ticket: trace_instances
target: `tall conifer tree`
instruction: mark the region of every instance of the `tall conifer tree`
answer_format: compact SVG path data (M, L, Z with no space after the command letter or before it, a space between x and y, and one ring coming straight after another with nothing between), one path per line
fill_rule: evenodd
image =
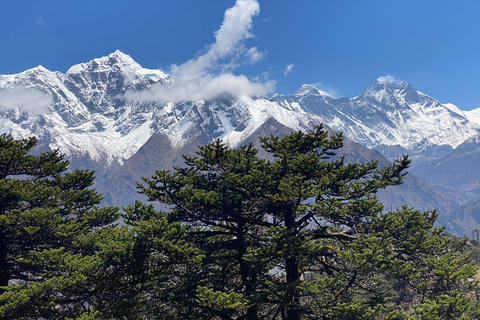
M16 139L9 135L3 134L0 139L0 318L39 317L49 318L58 313L79 312L85 301L83 296L89 294L88 290L82 292L79 288L86 280L88 275L96 272L99 262L94 255L94 248L81 241L83 237L98 229L107 227L118 219L118 209L111 207L97 207L102 198L94 189L89 188L94 182L93 171L79 170L67 173L69 162L57 150L36 155L30 153L38 142L36 138Z
M204 312L220 319L404 319L447 307L434 305L440 291L461 302L464 297L457 289L466 289L475 269L468 258L462 255L460 246L456 246L443 235L443 229L434 227L435 213L422 213L407 208L383 214L383 207L376 197L377 190L400 184L410 161L404 157L381 169L376 161L346 164L343 158L335 155L342 142L341 134L331 136L320 126L310 133L296 132L282 138L273 136L261 139L262 146L272 160L259 159L252 143L237 149L229 148L219 140L202 147L195 157L185 157L185 167L169 171L157 171L140 190L150 198L172 206L169 220L184 222L201 228L191 233L190 239L204 252L202 280L198 282L196 303ZM422 276L423 272L435 274L435 278ZM459 270L454 277L450 274L453 269Z

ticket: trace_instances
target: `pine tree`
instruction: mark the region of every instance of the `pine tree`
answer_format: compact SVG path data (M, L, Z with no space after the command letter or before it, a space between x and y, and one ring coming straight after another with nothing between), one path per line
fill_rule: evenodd
M345 164L343 158L332 159L336 151L341 145L341 135L330 137L321 127L308 134L297 132L282 138L272 136L262 139L263 148L274 156L276 161L267 163L266 172L273 182L265 195L270 200L266 204L266 209L275 221L274 228L270 228L275 240L272 244L280 254L275 257L279 268L284 269L285 277L278 285L279 309L286 319L293 320L300 319L302 314L308 317L313 312L312 308L305 308L302 302L302 296L308 297L319 290L336 291L330 301L339 301L358 281L357 266L346 259L345 254L352 249L354 243L365 236L365 230L372 218L380 214L383 208L375 196L377 190L401 183L404 169L408 166L409 160L405 157L390 167L378 168L377 162ZM312 287L312 281L306 287L301 277L324 275L317 287ZM323 289L325 279L333 280Z
M171 221L185 222L198 227L189 234L204 254L203 266L204 270L201 275L208 275L203 279L199 279L198 298L206 313L214 314L222 318L235 317L242 315L250 319L256 319L260 301L264 299L259 291L259 282L256 276L261 272L267 272L270 267L269 263L257 264L247 259L249 249L262 245L258 237L259 227L265 224L265 213L259 210L257 203L262 196L265 173L260 170L264 161L256 157L257 150L251 144L236 150L227 148L220 140L200 148L199 157L185 157L187 168L179 168L172 174L167 171L158 171L152 180L148 180L150 188L140 187L149 197L173 206L172 210L169 214Z
M118 209L111 207L97 207L102 198L94 189L89 188L94 182L93 171L79 170L67 173L69 163L58 150L34 155L30 153L38 142L36 138L16 139L9 135L2 134L0 140L0 318L41 317L48 318L54 314L80 311L89 290L82 292L79 288L86 283L89 274L95 273L101 262L95 255L93 247L85 245L81 238L98 229L107 227L118 219Z
M237 149L229 148L219 140L202 147L195 157L185 157L185 167L159 171L139 187L149 198L170 205L169 221L186 223L197 228L189 230L189 240L204 254L200 271L190 286L197 286L195 311L220 319L393 319L420 318L446 308L454 315L474 306L468 296L474 285L468 279L477 271L470 259L462 253L462 244L449 240L442 229L434 227L436 212L421 213L408 208L386 213L376 197L377 190L400 184L410 161L404 157L381 169L376 161L348 164L334 154L342 144L342 135L329 136L321 126L309 133L295 132L282 138L273 136L261 139L263 148L273 160L260 159L252 143ZM453 299L451 304L437 304L444 295Z
M329 138L326 131L321 127L308 134L294 133L281 139L273 136L262 141L265 150L273 155L275 160L271 162L258 158L252 143L237 150L226 147L220 140L201 148L198 157L186 157L186 168L176 168L176 172L159 171L150 179L146 179L148 186L141 189L152 200L157 200L174 206L170 214L172 220L183 221L205 227L197 244L207 252L205 266L213 264L218 273L215 285L201 291L201 298L214 311L233 318L241 316L247 319L258 319L262 313L281 314L287 319L297 319L307 311L302 310L301 293L302 273L318 267L318 259L333 256L336 248L329 249L328 242L343 242L355 239L370 219L381 211L382 207L373 196L378 189L401 182L402 171L409 162L406 158L389 167L378 170L376 163L343 165L343 159L329 160L341 145L342 137L338 135ZM233 300L235 308L227 308L228 304L223 303L221 292L228 293L232 291L239 295ZM273 270L279 275L272 275Z
M202 253L189 241L189 233L194 227L180 223L170 223L164 213L156 211L152 205L145 205L138 202L126 208L123 216L125 225L112 230L103 229L98 232L90 234L90 242L95 248L102 265L96 275L90 280L95 284L88 301L104 317L108 319L202 319L201 315L195 311L196 276L200 271L199 267L203 257Z

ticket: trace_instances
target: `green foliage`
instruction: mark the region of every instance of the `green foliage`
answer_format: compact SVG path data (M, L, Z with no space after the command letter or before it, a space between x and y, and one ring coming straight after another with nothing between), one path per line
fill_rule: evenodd
M203 258L202 253L189 242L189 232L193 231L194 227L177 222L173 223L168 222L164 214L154 210L153 206L136 202L135 205L125 208L124 221L129 224L113 229L103 229L88 235L82 239L83 243L88 243L95 247L95 257L99 259L102 265L90 281L92 285L89 299L89 303L106 318L117 318L140 319L148 318L169 319L195 319L190 310L195 303L197 287L189 286L190 280L200 271L199 266Z
M167 217L169 221L187 223L195 228L187 230L190 242L204 254L197 277L184 279L197 287L195 312L199 315L208 315L224 319L419 319L440 295L454 296L473 291L470 279L477 270L469 257L463 254L464 245L445 237L443 229L434 227L436 212L421 213L409 208L386 213L375 196L378 190L401 183L409 161L405 156L390 166L379 168L377 162L345 164L343 158L335 157L335 150L342 146L342 135L329 136L321 126L309 133L296 132L282 138L273 136L261 139L263 148L273 156L273 162L258 158L256 149L250 144L237 149L230 149L219 140L202 147L195 157L185 157L185 167L169 171L159 171L139 187L149 198L173 206ZM456 303L452 314L462 314L463 303ZM152 214L144 214L147 221ZM468 306L473 302L466 297Z
M231 293L227 293L219 291L215 291L212 289L201 286L197 287L197 299L199 304L213 309L218 309L222 310L224 309L233 311L237 310L248 309L248 301L240 294L232 292Z
M478 271L467 250L475 252L468 241L447 236L444 229L435 226L437 212L420 212L408 207L387 213L375 195L381 189L400 184L410 161L406 156L380 169L376 161L347 164L334 154L342 144L342 135L329 136L321 126L309 133L296 132L281 138L273 136L261 139L263 149L272 156L269 161L259 158L252 143L233 150L219 140L202 147L195 157L185 157L185 166L158 172L139 186L141 193L172 208L167 212L159 212L152 206L138 202L124 209L122 226L113 223L118 217L118 208L98 207L101 197L91 186L94 172L78 170L64 174L68 164L57 151L34 156L29 153L36 143L35 138L16 140L6 135L0 136L0 191L0 281L0 318L135 319L275 319L289 320L310 319L403 319L480 319L480 286L475 277Z
M456 291L453 291L448 294L439 295L432 299L427 299L419 306L417 308L419 319L424 320L433 320L437 319L454 320L460 319L464 320L473 319L465 314L469 306L469 299L464 295Z
M81 170L65 173L69 164L58 151L47 152L37 155L30 154L38 141L34 138L16 140L11 135L0 135L0 318L48 318L80 313L85 301L84 288L88 282L89 275L96 273L101 265L100 259L94 255L93 248L85 245L81 238L92 233L97 229L106 227L118 219L118 209L110 207L102 208L97 207L102 198L94 189L89 188L94 182L93 171Z

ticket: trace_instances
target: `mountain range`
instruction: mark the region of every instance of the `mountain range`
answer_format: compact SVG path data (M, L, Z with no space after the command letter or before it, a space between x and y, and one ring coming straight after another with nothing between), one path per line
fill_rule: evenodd
M258 143L258 137L273 133L283 135L295 130L309 130L322 122L332 131L342 131L346 139L344 147L338 152L349 161L366 161L374 159L383 165L402 154L409 154L414 159L411 172L402 186L382 191L379 196L389 210L405 204L424 210L438 208L440 215L439 222L456 234L468 234L472 229L480 228L480 219L470 207L480 200L480 185L475 177L480 176L480 160L477 154L480 147L480 110L463 111L451 104L443 104L403 82L381 77L354 98L335 98L311 85L303 85L295 94L267 97L225 95L209 101L162 102L135 99L135 95L156 85L170 86L173 81L169 75L159 70L145 69L124 53L117 51L107 56L73 66L65 73L50 71L40 66L17 74L0 76L0 133L11 133L16 137L37 136L40 141L38 151L58 148L70 158L73 168L91 168L97 171L97 187L105 196L105 204L126 205L140 197L135 191L136 181L153 174L155 170L182 164L182 154L192 154L198 146L220 138L229 146L236 147L248 142ZM34 109L35 101L22 100L22 105L13 105L1 101L4 96L25 93L24 97L33 96L32 91L49 100L45 108Z

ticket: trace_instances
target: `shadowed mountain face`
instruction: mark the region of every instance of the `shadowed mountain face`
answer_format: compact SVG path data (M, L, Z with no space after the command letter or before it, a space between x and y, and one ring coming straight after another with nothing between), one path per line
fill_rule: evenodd
M469 139L448 154L444 157L440 159L427 162L415 169L415 173L431 183L455 189L458 191L474 194L480 194L480 136L478 135Z
M141 182L141 177L149 177L154 174L155 170L166 169L172 169L172 166L182 166L184 162L181 154L192 155L198 150L198 146L211 142L205 134L200 134L192 139L180 149L172 148L165 137L160 135L155 135L150 138L145 145L140 148L138 152L129 159L117 170L105 180L97 184L97 188L105 195L105 204L125 205L131 204L136 200L147 201L146 197L135 192L136 182ZM460 234L467 233L469 229L464 229L468 224L463 217L456 217L456 210L459 206L448 196L437 190L427 182L410 173L409 172L403 185L388 188L379 192L379 199L384 205L386 210L398 209L405 205L416 208L423 211L438 208L440 215L439 223L446 224L451 231ZM359 144L346 139L342 148L338 150L337 156L344 156L346 163L355 162L363 163L373 160L378 161L380 167L391 163L377 151L366 148ZM241 144L253 143L259 150L258 156L265 158L272 157L261 148L260 137L272 135L283 136L295 131L270 118Z
M469 139L441 159L429 161L418 166L413 169L416 174L432 184L435 188L451 195L460 206L453 219L462 219L462 225L464 230L470 231L477 228L480 221L480 137L477 135ZM465 235L471 235L467 231Z
M126 54L117 51L111 55L73 66L64 74L37 67L15 75L0 75L0 92L18 92L33 91L51 102L45 110L36 110L27 105L15 107L0 105L0 133L11 133L16 137L36 136L40 139L39 150L60 149L72 161L72 168L96 169L97 179L96 187L105 195L105 204L128 205L136 199L146 200L136 193L136 182L151 175L158 169L167 169L183 163L182 154L192 155L199 146L221 138L229 147L237 147L251 141L260 149L260 156L267 156L259 147L259 136L284 135L297 130L309 130L323 122L334 131L342 131L346 139L344 146L339 152L349 162L365 162L373 159L384 165L401 154L411 154L417 162L418 173L442 187L437 188L411 174L401 187L387 189L379 194L387 209L397 208L404 204L424 210L438 208L441 214L440 222L447 223L451 230L461 234L467 228L469 219L455 213L458 206L466 203L464 198L456 197L454 188L469 191L475 198L477 188L475 170L462 175L464 166L476 168L477 158L470 153L463 157L452 157L452 165L444 168L448 161L440 165L441 170L436 170L437 165L420 167L422 162L443 157L467 139L479 133L480 127L477 112L463 112L451 105L444 105L413 88L408 83L390 81L380 78L355 98L334 98L310 85L304 85L293 95L276 95L270 99L246 96L237 98L223 97L209 101L162 102L136 99L142 92L156 86L170 86L173 80L164 72L143 68Z
M206 144L210 142L209 138L204 134L200 133L196 136L192 137L189 142L181 147L176 149L171 146L168 139L163 135L155 134L130 158L118 169L111 174L108 178L98 181L95 187L105 196L103 204L126 206L132 204L137 200L143 201L147 201L147 197L137 193L137 182L142 182L142 177L149 177L153 175L155 171L164 169L171 170L173 166L182 166L184 163L182 155L192 155L198 150L198 146Z

